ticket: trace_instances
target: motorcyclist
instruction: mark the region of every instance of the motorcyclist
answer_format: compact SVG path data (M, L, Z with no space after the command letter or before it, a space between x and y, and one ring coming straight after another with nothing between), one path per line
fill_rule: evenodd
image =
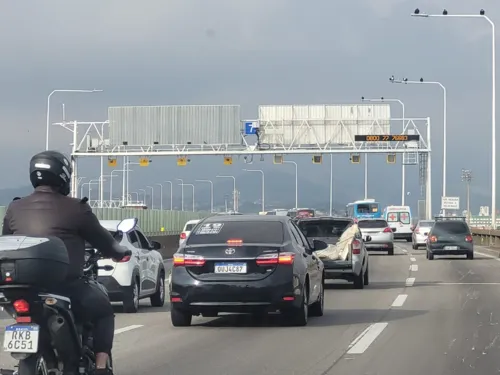
M107 257L119 260L132 252L119 245L108 231L103 228L87 203L87 199L69 198L72 171L71 162L62 154L55 151L44 151L33 156L30 162L30 180L35 190L31 195L12 201L7 210L3 223L2 235L53 236L60 238L65 244L69 253L70 267L67 280L59 292L71 298L73 311L78 321L89 321L93 323L94 348L96 355L96 374L101 375L112 374L109 358L111 352L114 335L114 313L109 298L94 281L83 277L83 266L85 262L85 240Z

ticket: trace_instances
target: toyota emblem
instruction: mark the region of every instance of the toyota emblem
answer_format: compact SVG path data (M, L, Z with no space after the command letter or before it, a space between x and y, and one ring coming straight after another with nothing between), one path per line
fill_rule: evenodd
M225 250L225 253L228 255L234 254L235 253L235 249L233 248L229 248Z

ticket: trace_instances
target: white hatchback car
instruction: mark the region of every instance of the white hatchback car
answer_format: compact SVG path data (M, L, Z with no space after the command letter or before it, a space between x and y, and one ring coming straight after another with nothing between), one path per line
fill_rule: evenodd
M132 256L128 256L117 263L110 259L102 259L97 262L99 266L111 265L113 269L109 271L99 269L98 276L98 281L105 286L112 302L122 302L124 311L128 313L136 313L139 308L139 300L149 297L153 306L160 307L164 305L165 295L165 270L162 256L157 250L162 246L157 242L148 240L137 224L138 219L132 218L123 221L115 220L101 220L100 224L109 231L120 244L132 251Z
M198 224L200 220L191 220L187 221L180 235L179 244L180 247L186 240L194 227Z

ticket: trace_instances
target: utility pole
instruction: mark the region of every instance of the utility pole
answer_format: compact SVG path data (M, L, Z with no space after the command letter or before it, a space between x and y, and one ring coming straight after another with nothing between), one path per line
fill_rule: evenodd
M462 173L461 178L462 176L462 181L466 183L466 196L467 224L470 225L470 184L472 180L472 170L462 169Z

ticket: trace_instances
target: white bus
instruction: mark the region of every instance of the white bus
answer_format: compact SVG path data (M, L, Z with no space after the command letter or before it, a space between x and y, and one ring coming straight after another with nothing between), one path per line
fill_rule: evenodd
M391 228L395 228L394 235L394 239L406 239L407 242L412 242L412 217L411 210L409 206L389 206L384 209L383 214L384 219L386 220Z

